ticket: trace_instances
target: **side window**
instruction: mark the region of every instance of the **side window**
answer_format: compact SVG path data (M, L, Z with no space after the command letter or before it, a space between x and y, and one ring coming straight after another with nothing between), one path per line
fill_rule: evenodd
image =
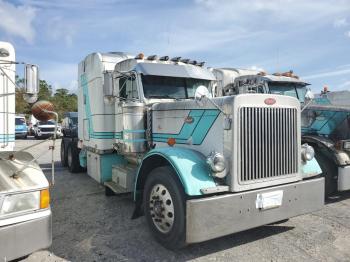
M134 76L130 76L128 77L120 78L119 83L119 97L125 99L137 99L139 98L137 88L136 79Z

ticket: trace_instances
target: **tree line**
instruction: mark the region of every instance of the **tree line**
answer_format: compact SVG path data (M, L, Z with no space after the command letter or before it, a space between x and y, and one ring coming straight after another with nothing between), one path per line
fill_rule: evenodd
M57 112L60 120L62 119L65 112L77 112L77 95L73 93L70 93L68 89L63 88L57 89L53 92L52 86L44 80L40 80L40 85L38 97L38 101L42 100L46 100L51 102L54 106L55 111ZM16 87L16 114L25 114L27 118L31 115L31 105L26 102L23 97L24 92L25 92L23 87L24 79L16 76L16 82L18 87Z

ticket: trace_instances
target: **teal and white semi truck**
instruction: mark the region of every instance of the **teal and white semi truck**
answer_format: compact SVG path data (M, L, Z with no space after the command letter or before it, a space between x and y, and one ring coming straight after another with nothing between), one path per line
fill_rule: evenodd
M319 166L314 164L311 146L301 147L300 104L296 98L267 94L248 94L226 97L210 98L210 91L216 82L215 76L200 63L187 59L139 55L135 56L124 53L91 53L79 64L78 75L79 84L78 99L78 132L79 164L87 169L87 174L106 187L106 194L132 193L135 204L134 218L145 215L150 230L160 243L169 248L178 248L187 244L199 242L286 219L322 208L324 201L324 179L317 176L320 172Z
M217 96L224 95L234 95L248 93L263 93L283 95L294 97L300 101L302 108L301 126L302 136L302 143L306 143L314 147L315 152L315 156L322 170L322 174L325 178L325 190L326 196L329 196L337 191L343 191L350 190L350 91L334 92L324 92L320 96L310 99L307 94L310 85L305 81L294 75L292 71L279 74L267 74L264 72L231 68L213 69L213 72L218 80L215 91Z

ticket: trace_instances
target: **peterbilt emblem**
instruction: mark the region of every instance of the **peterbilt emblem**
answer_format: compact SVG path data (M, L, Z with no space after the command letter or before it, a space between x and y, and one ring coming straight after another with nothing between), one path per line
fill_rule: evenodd
M194 121L193 117L189 116L187 116L184 121L186 121L184 122L190 124L194 122Z
M276 103L276 100L273 98L266 98L264 101L265 104L268 105L272 105Z

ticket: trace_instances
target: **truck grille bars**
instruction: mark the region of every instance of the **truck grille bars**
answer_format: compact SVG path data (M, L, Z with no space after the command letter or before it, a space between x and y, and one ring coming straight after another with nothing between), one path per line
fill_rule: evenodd
M248 183L252 181L261 180L265 181L275 179L279 177L297 173L298 171L298 158L297 121L297 108L275 108L253 107L242 107L239 109L240 129L238 132L239 140L239 152L241 160L239 170L240 183Z

